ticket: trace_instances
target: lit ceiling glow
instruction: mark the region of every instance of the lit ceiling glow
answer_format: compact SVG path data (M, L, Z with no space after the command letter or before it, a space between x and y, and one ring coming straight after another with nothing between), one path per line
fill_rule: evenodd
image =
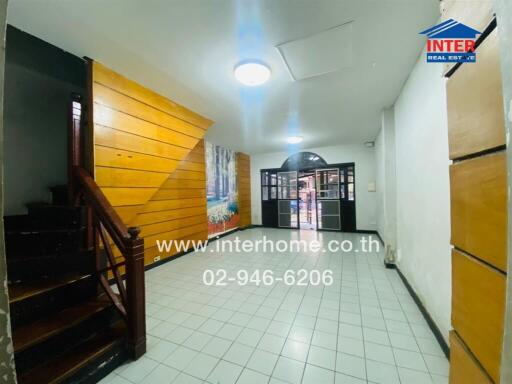
M290 144L298 144L302 142L303 141L303 137L299 136L290 136L288 137L287 138L287 143Z
M256 86L261 85L268 81L270 77L271 73L270 68L264 64L256 61L246 61L240 63L235 67L234 71L234 75L237 80L244 85L251 86Z

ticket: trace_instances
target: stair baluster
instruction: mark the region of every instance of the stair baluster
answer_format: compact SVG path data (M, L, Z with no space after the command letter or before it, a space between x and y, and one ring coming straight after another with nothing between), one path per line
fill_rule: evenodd
M93 228L96 240L94 244L97 261L105 252L108 266L101 269L98 261L96 265L98 277L104 290L125 318L127 323L129 332L127 344L131 357L137 359L145 353L146 347L145 308L144 261L144 240L138 237L140 230L134 227L127 228L98 186L86 170L80 167L76 167L75 172L79 194L91 209L93 213ZM104 274L107 271L112 271L114 279L119 289L121 300L113 293ZM123 257L123 262L117 263L106 235L107 233ZM125 265L125 274L126 288L124 284L119 269L121 265Z

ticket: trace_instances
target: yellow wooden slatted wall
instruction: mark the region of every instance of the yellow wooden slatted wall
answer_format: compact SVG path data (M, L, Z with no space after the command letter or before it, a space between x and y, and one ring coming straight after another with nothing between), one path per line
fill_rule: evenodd
M239 226L243 228L251 225L251 201L250 178L250 156L239 152L237 152L237 158L236 156L237 166L238 199L240 219Z
M184 160L180 161L174 172L169 175L157 191L143 207L131 224L141 227L141 234L145 241L145 264L155 263L155 257L159 256L163 259L174 255L179 252L173 246L169 252L160 252L157 246L157 240L163 241L174 240L206 240L208 236L207 229L206 182L204 147L204 142L202 139Z
M156 247L156 239L168 240L189 239L205 240L207 236L204 142L203 137L211 121L124 77L96 62L91 62L92 118L94 125L93 144L93 159L95 180L125 223L140 226L146 249L145 260L147 264L154 262L154 257L159 254ZM162 257L176 254L175 248ZM118 250L114 249L115 256L119 256Z
M158 192L160 187L168 181L169 177L202 139L211 121L124 77L97 62L91 62L92 118L94 125L94 166L95 180L126 224L131 224L144 209L146 204ZM180 192L173 191L168 196L180 197ZM201 162L194 166L199 169Z

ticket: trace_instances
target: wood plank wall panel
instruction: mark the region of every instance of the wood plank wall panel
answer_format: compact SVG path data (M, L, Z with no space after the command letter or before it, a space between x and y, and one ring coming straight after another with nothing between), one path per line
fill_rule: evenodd
M172 116L197 126L205 130L212 124L212 121L195 113L184 107L122 76L108 69L95 61L96 69L95 74L95 80L101 84L107 84L111 88L117 90L121 93L137 100L141 100L148 105L152 106L156 109L164 112Z
M499 153L455 163L450 168L451 204L451 239L454 246L482 259L503 271L507 271L507 216L506 212L507 206L507 180L506 157L504 151Z
M452 254L452 325L468 347L496 383L499 379L503 330L506 287L506 275L470 256L454 250Z
M478 362L457 335L455 331L451 331L450 334L450 366L451 364L450 373L450 382L453 383L476 384L493 384L493 382L482 368Z
M94 128L94 168L96 181L125 223L130 224L144 208L146 203L156 194L169 177L197 145L203 137L211 121L126 78L96 62L92 62L91 67L93 116ZM195 152L196 162L196 169L201 166L201 159Z
M477 49L477 62L461 66L447 82L447 94L449 138L450 159L454 159L500 146L505 145L504 114L503 99L501 81L501 74L497 30L494 30Z
M239 152L238 151L236 156L237 166L238 200L240 218L239 226L243 228L251 225L251 201L250 172L250 156Z
M474 366L480 366L495 384L499 383L504 320L507 255L507 179L504 148L505 142L504 114L501 84L498 36L495 28L483 41L477 49L477 64L463 64L454 71L447 84L448 125L450 157L454 162L450 169L451 196L452 242L455 248L452 254L452 324L458 338L451 338L452 357L450 384L478 382L484 383L488 382ZM474 5L480 12L470 17L476 23L489 17L489 3ZM471 361L465 352L469 352L475 361ZM451 17L460 21L457 15L452 13ZM468 13L459 7L463 16ZM474 26L469 19L469 26Z
M179 162L174 172L168 174L166 179L161 185L158 190L140 210L131 224L141 227L141 235L145 240L145 265L155 262L154 257L159 256L163 259L174 255L179 252L174 246L167 252L161 253L157 247L156 240L200 240L205 241L207 237L206 175L204 147L204 141L201 139L185 159Z

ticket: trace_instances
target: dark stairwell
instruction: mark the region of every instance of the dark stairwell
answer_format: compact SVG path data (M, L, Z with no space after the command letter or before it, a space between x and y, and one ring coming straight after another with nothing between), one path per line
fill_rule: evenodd
M10 26L7 30L5 112L5 212L4 221L9 299L16 370L19 383L92 383L98 381L129 358L137 358L145 352L145 323L143 245L136 228L126 228L84 167L83 128L86 122L83 114L86 102L77 93L87 96L86 77L86 61ZM121 252L114 257L113 244ZM114 281L118 287L115 293L111 286Z

